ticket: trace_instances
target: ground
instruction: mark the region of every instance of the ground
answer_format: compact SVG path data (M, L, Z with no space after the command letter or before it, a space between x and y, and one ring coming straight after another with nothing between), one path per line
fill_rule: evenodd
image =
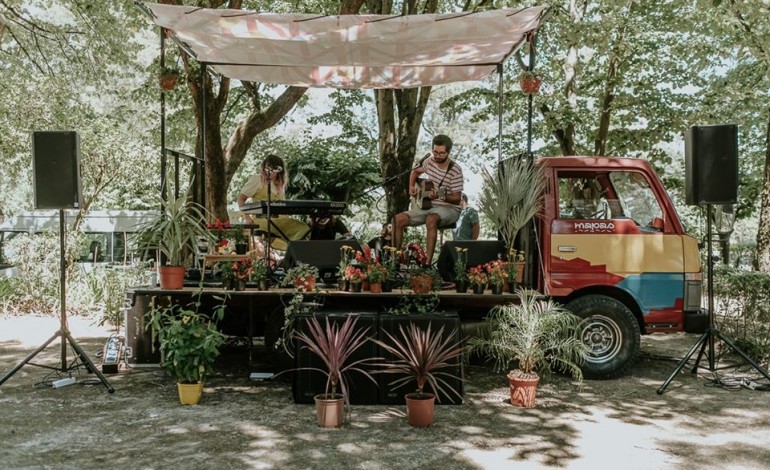
M679 374L661 396L655 392L675 368L672 358L682 358L699 337L679 334L643 337L641 357L627 377L608 381L586 381L579 387L560 375L549 377L540 386L535 409L517 409L508 403L509 393L503 376L482 365L467 366L465 404L438 406L433 426L423 430L408 427L403 406L353 406L349 424L335 431L317 428L313 406L292 403L290 386L283 381L251 382L244 350L229 350L217 374L207 381L202 403L196 407L179 405L175 385L158 370L124 370L107 378L116 391L110 395L96 377L83 372L75 385L57 389L41 385L52 371L27 364L0 386L0 458L2 468L95 468L158 469L171 467L244 469L251 468L411 469L586 468L660 469L665 468L770 468L770 393L740 388L733 391L710 385L707 375ZM0 318L0 374L4 374L57 330L58 320L47 318ZM69 320L73 336L95 362L109 332L78 319ZM36 364L60 366L61 350L59 339L33 359ZM735 368L722 371L723 375L735 374ZM742 374L756 375L744 368Z

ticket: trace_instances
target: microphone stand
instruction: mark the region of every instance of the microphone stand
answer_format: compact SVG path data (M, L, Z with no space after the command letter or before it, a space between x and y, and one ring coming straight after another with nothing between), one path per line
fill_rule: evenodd
M267 218L267 225L266 223L267 234L265 254L265 262L268 278L272 277L273 271L270 262L271 236L271 227L272 223L271 216L271 198L272 176L273 170L267 166L264 170L266 174L267 184L267 208L266 212Z

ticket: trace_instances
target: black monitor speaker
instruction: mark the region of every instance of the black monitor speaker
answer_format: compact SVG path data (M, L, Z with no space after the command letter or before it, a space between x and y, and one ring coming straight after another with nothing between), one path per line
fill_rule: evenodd
M472 241L448 241L444 243L441 249L438 260L437 265L440 275L444 281L452 281L454 278L454 264L458 255L457 248L463 249L467 249L467 262L466 264L468 268L487 263L487 262L499 259L506 259L506 250L504 242L496 240L474 240Z
M738 129L736 125L714 125L710 126L694 126L685 131L685 189L686 203L691 205L712 204L733 204L737 202L738 192Z
M363 251L358 241L354 239L348 240L304 240L290 241L282 265L286 269L293 267L300 263L308 264L317 267L319 271L319 277L325 283L333 283L337 281L337 271L341 256L341 247L345 245L352 247L354 251Z
M32 145L34 203L35 209L74 209L79 208L82 197L80 170L80 142L77 132L71 131L35 131L32 135Z

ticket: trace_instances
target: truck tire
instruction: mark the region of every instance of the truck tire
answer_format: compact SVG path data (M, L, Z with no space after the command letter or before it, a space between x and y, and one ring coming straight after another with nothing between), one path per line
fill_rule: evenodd
M640 345L640 331L638 322L631 311L623 304L614 298L602 295L588 295L569 301L565 307L583 319L578 326L578 334L588 349L588 353L586 361L582 367L584 377L590 379L610 379L620 377L628 372L639 351Z

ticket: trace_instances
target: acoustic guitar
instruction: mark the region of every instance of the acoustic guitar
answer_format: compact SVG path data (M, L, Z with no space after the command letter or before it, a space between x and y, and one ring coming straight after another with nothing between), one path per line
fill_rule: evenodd
M416 182L415 187L417 194L411 198L410 209L417 209L426 210L432 208L432 200L434 197L445 198L447 194L447 187L437 186L432 181L425 179L420 179Z

